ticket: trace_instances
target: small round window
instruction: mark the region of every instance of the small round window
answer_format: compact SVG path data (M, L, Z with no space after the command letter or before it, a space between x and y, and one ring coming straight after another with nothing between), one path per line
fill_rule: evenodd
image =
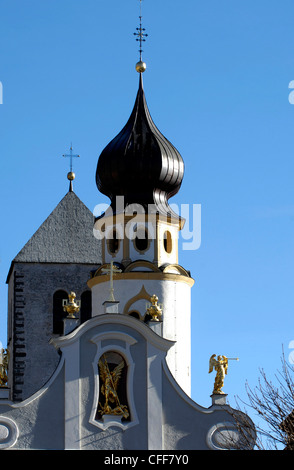
M172 250L172 237L170 232L168 231L167 230L164 234L163 242L164 244L164 248L167 253L170 254Z

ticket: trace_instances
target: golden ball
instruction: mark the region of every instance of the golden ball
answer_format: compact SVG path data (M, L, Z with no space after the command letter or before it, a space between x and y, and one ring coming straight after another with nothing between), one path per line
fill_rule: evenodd
M67 175L68 180L72 181L73 180L75 179L75 173L73 172L69 172Z
M136 66L136 70L138 73L142 73L145 72L145 71L147 67L145 62L141 61L140 61L138 62L137 62Z

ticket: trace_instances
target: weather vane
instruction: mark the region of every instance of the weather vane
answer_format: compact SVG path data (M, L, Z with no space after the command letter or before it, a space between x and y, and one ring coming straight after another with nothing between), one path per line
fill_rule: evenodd
M137 72L140 73L144 72L146 69L146 63L142 61L142 54L143 50L142 47L142 43L146 41L146 37L149 35L145 33L145 28L142 27L142 0L140 0L140 13L139 17L140 23L139 28L136 28L136 32L132 34L136 37L136 41L139 42L140 47L139 49L140 59L138 63L137 61L136 68Z
M75 173L73 172L72 163L72 159L80 157L80 155L74 155L73 152L72 144L71 143L70 152L71 153L62 155L62 156L70 159L70 170L68 174L67 173L67 177L70 182L70 191L72 191L72 182L75 178Z

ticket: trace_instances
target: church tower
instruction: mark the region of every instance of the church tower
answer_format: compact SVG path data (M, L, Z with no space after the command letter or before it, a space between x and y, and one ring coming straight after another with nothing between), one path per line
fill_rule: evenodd
M191 399L191 288L194 282L189 272L179 264L178 238L185 221L170 208L169 199L179 192L184 174L184 164L180 153L155 125L148 109L143 84L143 74L147 66L142 60L142 44L145 34L141 23L136 34L140 44L140 61L135 65L140 79L133 110L125 126L100 154L96 172L96 183L99 191L110 198L109 208L96 218L74 193L72 183L75 174L69 172L70 187L68 192L12 262L8 277L8 350L0 353L0 449L97 450L111 452L112 459L116 450L146 450L153 452L190 450L239 448L243 441L237 427L234 412L226 403L226 395L222 390L225 363L212 357L210 364L217 372L211 407L205 409ZM240 411L240 423L249 422Z
M93 305L92 316L102 314L109 277L105 271L112 261L117 270L113 274L113 284L115 299L119 299L118 313L135 316L139 321L147 323L155 327L147 307L152 296L156 296L162 310L157 329L161 336L176 343L167 356L168 365L174 376L185 392L190 395L191 389L190 370L191 372L190 343L191 289L194 282L189 273L178 262L178 238L184 222L169 206L168 200L179 191L184 173L184 164L180 153L162 134L153 122L147 104L143 84L143 73L145 69L141 60L136 67L139 74L139 86L133 110L126 124L118 135L108 144L99 157L96 176L98 190L110 198L110 208L95 221L94 235L102 241L102 265L94 274L88 285L92 291Z
M62 305L63 300L67 299L69 293L73 290L81 301L80 323L83 323L91 317L91 292L86 283L90 273L101 261L100 243L92 236L94 216L73 191L73 181L74 175L71 171L67 176L70 180L69 191L13 260L7 277L8 291L8 346L10 353L10 365L8 371L8 382L11 398L15 401L24 400L41 388L48 380L55 370L60 359L58 352L49 343L50 339L58 337L64 333L63 320L65 316Z

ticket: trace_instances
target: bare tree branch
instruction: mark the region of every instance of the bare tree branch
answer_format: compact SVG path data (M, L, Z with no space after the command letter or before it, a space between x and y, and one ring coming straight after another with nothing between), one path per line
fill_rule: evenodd
M250 408L255 412L257 417L255 425L257 435L255 448L261 450L277 450L279 449L294 450L294 366L286 362L283 351L281 358L281 369L274 376L274 383L270 380L264 370L260 368L260 377L258 381L258 385L252 388L246 383L245 387L248 399L248 404L238 397L236 399L239 411L241 410L240 403ZM244 421L240 420L240 416L237 411L233 411L233 415L240 433L243 435L243 448L246 449L246 439L251 438L250 430ZM245 408L244 412L247 413Z

